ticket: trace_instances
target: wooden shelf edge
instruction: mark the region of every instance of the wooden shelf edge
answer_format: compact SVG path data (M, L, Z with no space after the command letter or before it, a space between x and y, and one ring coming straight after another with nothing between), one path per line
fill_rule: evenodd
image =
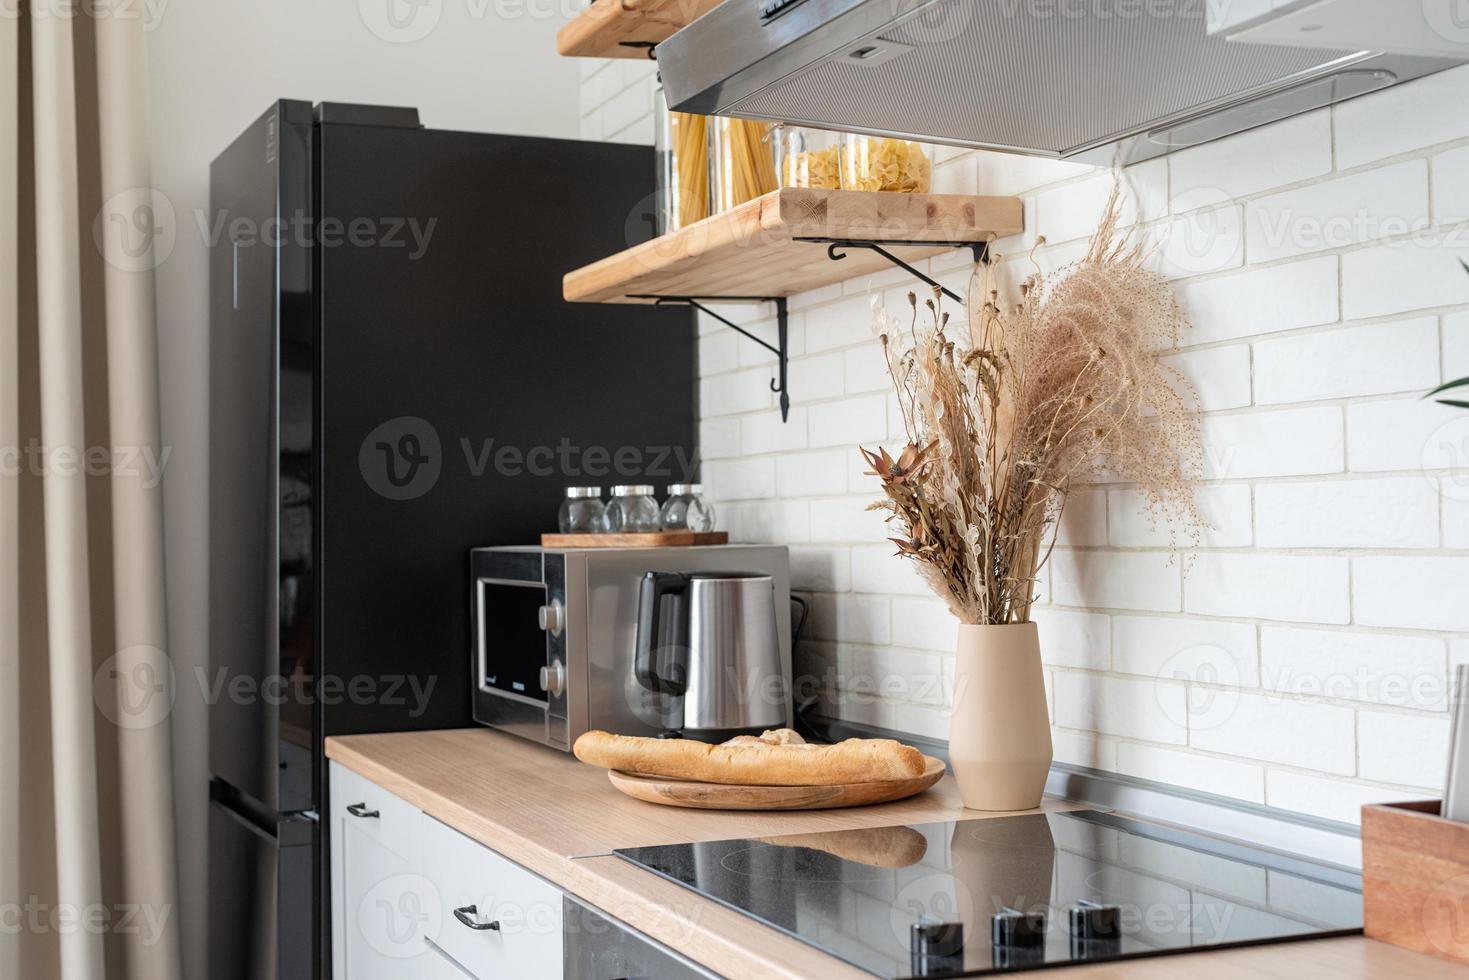
M798 241L804 237L902 242L892 249L910 261L945 251L956 242L986 242L1023 231L1023 204L1019 198L1009 197L814 190L785 187L667 235L645 242L564 275L563 296L568 302L633 302L629 294L716 296L787 296L887 268L880 256L854 251L842 262L831 261L822 245Z
M569 57L648 58L648 45L661 42L718 4L721 0L597 0L559 30L557 36L558 55Z

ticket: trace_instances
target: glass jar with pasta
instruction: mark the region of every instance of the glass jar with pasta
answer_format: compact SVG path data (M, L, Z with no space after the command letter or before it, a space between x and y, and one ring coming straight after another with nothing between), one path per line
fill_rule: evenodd
M707 217L709 213L709 148L706 116L668 111L661 86L656 90L655 135L657 210L657 234L665 234Z
M929 149L918 142L886 137L877 137L849 134L843 137L841 157L841 187L847 190L926 193L930 188L932 167Z
M711 205L714 212L721 212L778 189L772 133L774 127L769 123L725 117L710 117L711 141Z
M776 147L778 178L781 187L824 189L838 189L840 185L840 134L809 128L784 124L777 126L773 137Z

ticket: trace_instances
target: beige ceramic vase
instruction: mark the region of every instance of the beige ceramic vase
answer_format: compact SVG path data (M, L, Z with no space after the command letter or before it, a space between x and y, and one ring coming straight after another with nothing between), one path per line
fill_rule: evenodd
M992 811L1022 810L1038 807L1052 759L1052 744L1037 629L1034 623L1007 625L960 625L955 667L954 700L950 726L949 757L965 808Z

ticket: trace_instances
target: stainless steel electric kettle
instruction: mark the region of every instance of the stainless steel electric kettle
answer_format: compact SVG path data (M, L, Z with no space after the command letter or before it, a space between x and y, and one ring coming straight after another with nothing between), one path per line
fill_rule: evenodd
M653 572L646 573L640 582L634 664L636 679L646 689L664 695L662 725L667 734L707 740L785 726L789 714L790 682L783 669L777 630L772 576L766 574L725 572Z

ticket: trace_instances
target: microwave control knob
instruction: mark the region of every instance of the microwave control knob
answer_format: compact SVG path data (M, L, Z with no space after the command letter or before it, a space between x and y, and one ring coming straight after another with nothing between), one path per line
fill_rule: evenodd
M539 606L538 618L539 628L556 636L560 636L564 623L563 607L558 599L550 604Z
M1121 910L1118 906L1101 904L1088 901L1080 901L1069 910L1069 921L1070 933L1073 939L1085 941L1115 941L1121 938L1120 919Z
M543 691L555 697L559 697L564 689L564 669L560 660L554 660L551 665L541 667L539 674L539 685Z

